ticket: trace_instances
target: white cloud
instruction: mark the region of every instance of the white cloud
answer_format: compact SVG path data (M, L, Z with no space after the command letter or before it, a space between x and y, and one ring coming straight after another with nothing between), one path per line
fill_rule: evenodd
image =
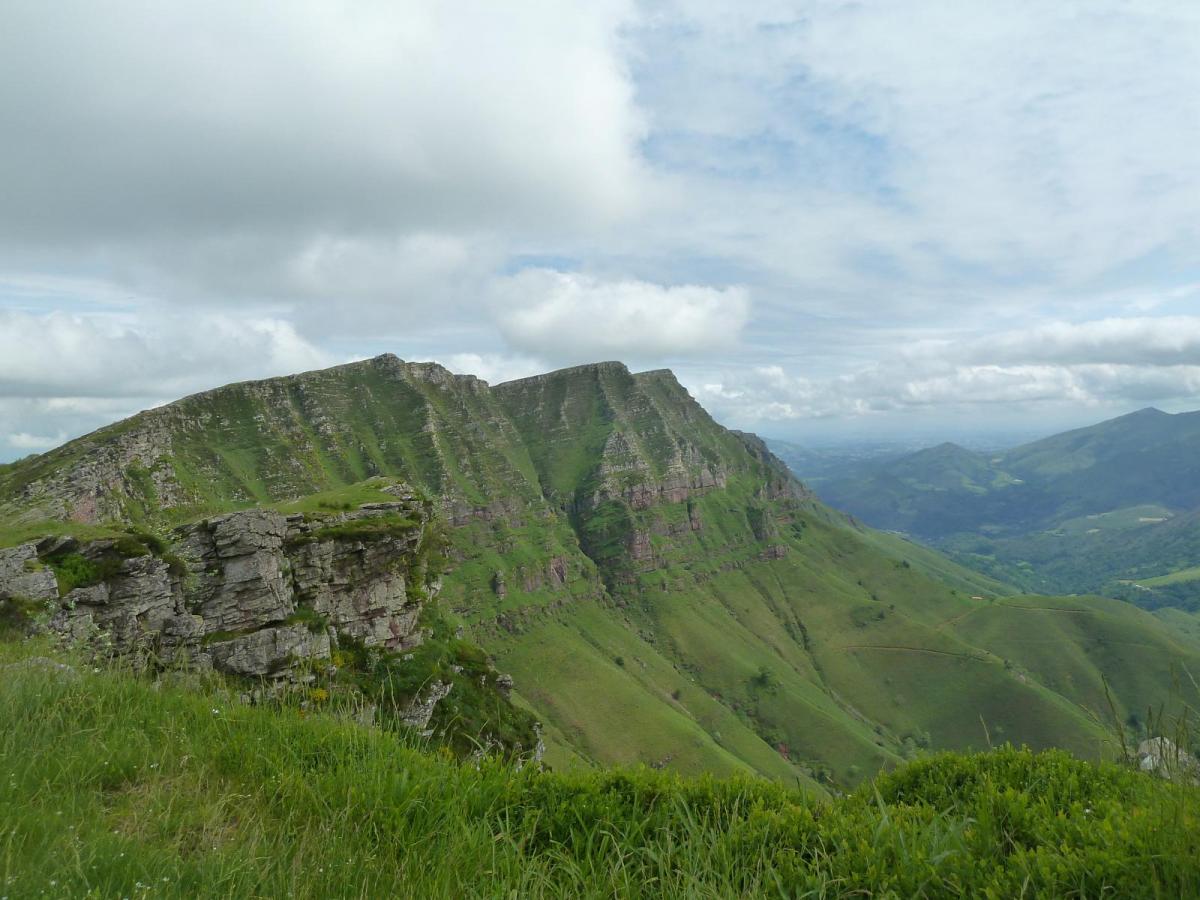
M1106 319L1078 324L1055 322L1020 331L917 342L852 373L821 379L790 373L778 365L753 367L709 380L698 388L698 397L735 421L774 421L829 417L851 417L907 410L935 410L944 414L1001 404L1023 408L1034 416L1039 405L1106 407L1170 402L1200 403L1200 317Z
M450 370L458 373L474 375L492 385L542 373L547 369L545 363L528 357L497 354L468 353L454 353L445 358L444 363Z
M734 346L750 314L749 293L742 287L715 288L701 285L664 286L636 280L603 280L586 275L537 269L515 275L499 287L499 329L514 348L549 360L583 362L612 358L640 359L690 355Z
M636 145L645 130L617 44L617 29L632 13L626 0L603 0L583 6L517 2L498 5L479 0L345 3L317 0L249 4L222 0L192 6L117 0L102 7L78 0L54 5L18 0L0 10L0 253L20 261L51 251L90 260L119 277L232 300L342 292L398 300L394 276L416 256L436 271L459 263L470 236L497 229L507 233L584 228L621 218L638 209L646 192Z
M1013 290L972 296L963 288L1041 284L1062 297L1156 253L1160 258L1138 277L1169 279L1171 264L1195 258L1200 242L1194 210L1200 193L1200 28L1200 5L1165 1L1132 4L1086 0L947 3L942 0L907 0L901 3L663 3L640 31L639 87L653 124L651 147L686 180L678 217L668 225L681 243L698 238L702 252L736 255L774 273L797 306L827 310L833 300L862 312L905 315L903 304L915 294L947 311L961 304L1006 304L1036 308L1059 298Z
M162 397L135 398L131 397L103 398L94 396L78 397L12 397L0 396L0 433L3 437L0 447L0 462L32 453L44 451L69 439L86 433L162 402ZM31 432L23 429L32 422L37 429Z
M1160 317L1114 317L1079 323L1049 322L1025 330L1003 332L966 341L933 341L918 344L906 352L909 356L948 359L984 358L1007 362L1097 363L1154 366L1200 365L1200 316L1164 316Z
M215 313L201 314L109 314L75 315L54 312L45 315L0 311L0 396L17 398L158 397L166 401L186 392L233 380L282 374L329 365L337 361L300 337L290 323L276 319Z
M405 357L436 358L495 382L564 364L617 356L635 365L683 364L701 399L745 424L766 420L1014 404L1032 417L1054 402L1113 404L1196 398L1200 168L1200 6L1166 0L846 3L601 0L584 4L311 0L190 4L14 0L0 5L0 307L0 420L0 440L55 435L197 388L392 350Z
M7 439L9 446L15 449L40 452L56 446L67 440L68 435L64 432L60 432L53 436L39 435L30 434L25 432L17 432L9 435Z

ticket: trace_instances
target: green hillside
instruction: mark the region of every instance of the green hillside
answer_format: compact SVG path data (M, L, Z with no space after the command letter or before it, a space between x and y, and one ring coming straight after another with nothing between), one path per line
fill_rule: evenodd
M927 749L983 748L997 736L1038 748L1058 746L1094 759L1110 752L1107 709L1092 690L1102 674L1109 677L1120 716L1167 701L1176 685L1114 670L1157 673L1164 659L1192 663L1196 645L1159 627L1122 655L1091 655L1090 643L1111 638L1102 618L1085 618L1062 638L1078 645L1078 668L1070 680L1042 668L1040 644L993 646L992 637L955 627L1015 591L898 537L865 529L820 503L756 438L720 427L666 371L631 373L618 362L579 367L493 387L442 369L386 356L334 369L216 389L139 415L0 473L0 501L10 538L45 531L102 529L112 522L139 521L153 527L243 506L270 504L290 510L340 508L375 499L375 477L403 478L435 498L450 525L450 563L440 602L516 681L515 699L542 719L550 763L558 768L638 762L685 772L753 773L809 787L847 787ZM1182 699L1197 700L1193 687L1183 686Z
M1037 755L1007 748L972 756L941 754L906 765L841 798L819 799L762 779L693 777L638 768L568 774L514 768L494 758L464 763L345 718L244 705L217 681L185 686L47 656L46 646L0 642L0 763L5 789L0 791L0 888L7 897L297 897L476 897L1021 896L1186 897L1200 880L1200 795L1196 789L1109 764L1094 766L1057 751Z

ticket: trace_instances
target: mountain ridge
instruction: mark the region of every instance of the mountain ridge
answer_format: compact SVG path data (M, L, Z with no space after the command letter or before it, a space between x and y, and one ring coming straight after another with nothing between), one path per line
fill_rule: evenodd
M1035 644L1001 647L992 628L964 632L957 622L987 622L1007 589L928 551L864 528L816 500L757 437L724 429L666 369L635 373L613 362L571 368L497 385L386 354L359 363L202 392L159 410L147 432L123 422L0 474L0 509L29 517L57 511L59 528L72 528L71 517L157 527L245 508L350 507L377 499L377 479L401 479L432 499L449 525L449 557L439 602L516 682L514 698L543 720L548 761L558 766L640 762L688 771L747 772L811 785L850 785L925 748L981 747L987 729L1036 746L1061 746L1095 757L1105 739L1093 693L1073 686L1094 683L1101 658L1085 648L1106 615L1138 624L1148 649L1130 651L1118 665L1150 673L1140 678L1115 677L1117 706L1127 712L1164 698L1144 695L1179 654L1200 669L1200 647L1176 640L1161 623L1131 608L1087 613L1066 636L1080 647L1072 680L1054 681ZM1021 609L1003 612L1020 629L1034 618Z

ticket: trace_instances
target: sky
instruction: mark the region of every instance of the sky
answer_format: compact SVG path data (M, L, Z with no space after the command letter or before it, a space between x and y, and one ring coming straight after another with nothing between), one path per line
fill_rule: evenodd
M0 461L36 453L138 410L227 382L296 372L389 352L497 382L588 361L620 359L635 369L668 367L722 423L791 439L1010 431L1049 433L1151 405L1174 411L1200 407L1200 11L1190 0L998 0L858 2L411 2L72 0L5 0L0 18Z

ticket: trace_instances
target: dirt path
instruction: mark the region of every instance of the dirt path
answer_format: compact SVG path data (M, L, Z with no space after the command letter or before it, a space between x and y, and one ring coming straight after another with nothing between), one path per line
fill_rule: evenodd
M1085 613L1095 613L1096 610L1081 608L1051 607L1047 606L1032 606L1012 604L998 604L1004 607L1012 609L1060 612Z
M1097 611L1091 609L1042 606L1035 606L1006 603L1000 603L989 606L981 606L975 607L944 621L935 627L935 631L940 632L952 626L975 613L987 609L998 607L1021 610L1081 613L1093 613Z
M947 656L978 661L986 661L988 657L962 653L925 648L909 647L889 645L843 645L837 649L846 650L858 650L862 649L900 652L919 653Z

